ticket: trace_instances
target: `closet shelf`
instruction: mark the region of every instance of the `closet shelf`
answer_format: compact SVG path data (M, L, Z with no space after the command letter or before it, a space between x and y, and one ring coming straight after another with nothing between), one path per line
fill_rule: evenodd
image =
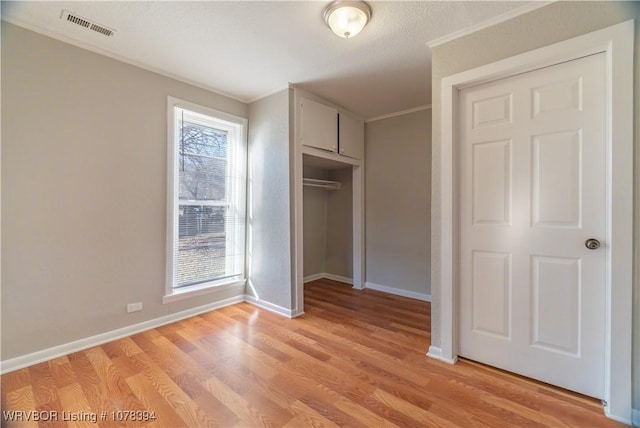
M339 190L341 186L340 182L325 180L307 178L303 178L303 186L316 187L323 188L327 190Z

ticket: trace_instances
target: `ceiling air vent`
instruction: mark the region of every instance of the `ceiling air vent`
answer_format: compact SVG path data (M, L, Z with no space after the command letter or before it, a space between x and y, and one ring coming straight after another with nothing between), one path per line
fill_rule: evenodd
M112 36L116 31L107 27L88 20L66 10L62 10L61 16L60 18L67 21L102 34L106 36Z

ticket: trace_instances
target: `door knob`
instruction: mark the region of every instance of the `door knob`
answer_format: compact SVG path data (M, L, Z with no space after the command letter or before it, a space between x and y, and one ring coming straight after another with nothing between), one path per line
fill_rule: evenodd
M592 238L585 240L585 245L587 249L592 250L598 249L600 246L600 242L596 239Z

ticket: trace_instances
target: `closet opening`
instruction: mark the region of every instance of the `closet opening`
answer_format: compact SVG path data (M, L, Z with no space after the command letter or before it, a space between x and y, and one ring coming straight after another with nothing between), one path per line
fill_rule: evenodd
M353 232L353 169L353 165L304 154L303 159L303 275L305 283L322 278L353 284L354 261Z

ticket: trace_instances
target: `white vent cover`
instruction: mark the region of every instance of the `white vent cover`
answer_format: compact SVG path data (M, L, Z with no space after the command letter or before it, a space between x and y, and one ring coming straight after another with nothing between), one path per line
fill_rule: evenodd
M91 21L87 19L83 18L72 12L63 9L60 18L66 21L83 27L107 36L112 36L116 31L105 26Z

